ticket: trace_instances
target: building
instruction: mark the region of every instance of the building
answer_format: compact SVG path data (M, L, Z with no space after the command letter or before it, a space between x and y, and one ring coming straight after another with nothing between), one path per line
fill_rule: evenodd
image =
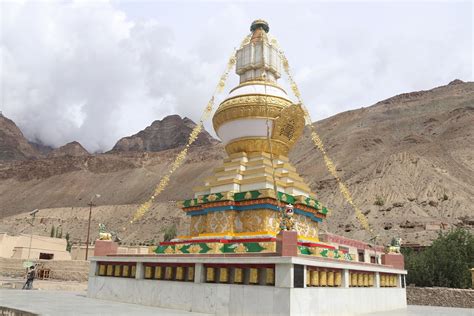
M0 257L4 258L25 259L25 260L30 259L34 260L38 259L53 260L71 260L71 254L66 250L67 244L66 239L54 238L36 235L21 234L17 236L10 236L6 233L0 233Z
M305 124L305 114L301 106L293 102L277 81L280 77L283 61L278 46L268 39L269 26L265 21L257 20L251 24L251 35L236 53L236 72L240 77L240 82L220 105L213 116L213 126L224 145L228 156L200 186L194 189L194 197L181 202L181 207L191 220L189 232L185 235L158 245L154 255L128 255L114 254L91 258L88 293L91 297L223 315L279 315L332 315L380 312L406 307L405 272L403 268L403 257L399 254L381 254L382 248L332 234L320 234L319 225L326 217L328 211L291 164L287 154L301 135Z

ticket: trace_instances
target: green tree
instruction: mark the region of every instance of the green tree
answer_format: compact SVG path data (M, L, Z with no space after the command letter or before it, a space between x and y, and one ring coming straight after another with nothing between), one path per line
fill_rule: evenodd
M52 225L50 233L50 237L53 237L51 238L55 237L55 227L56 226Z
M431 246L420 252L415 252L410 249L403 249L402 251L405 256L406 269L408 270L407 283L419 286L438 286L443 287L466 288L470 287L471 283L470 268L474 267L474 235L466 230L459 228L444 234L440 232L438 238L434 240Z
M167 227L164 234L164 241L169 241L175 238L176 238L177 232L176 224L171 226Z
M70 240L70 235L68 231L65 236L65 238L67 242L66 251L71 252L72 244L72 242Z

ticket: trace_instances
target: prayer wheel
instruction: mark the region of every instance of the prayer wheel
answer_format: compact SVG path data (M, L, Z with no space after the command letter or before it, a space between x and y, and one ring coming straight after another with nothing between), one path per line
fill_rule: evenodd
M367 273L364 273L363 276L363 283L364 287L368 287L369 285L369 277Z
M311 286L319 286L319 272L314 270L309 272L312 272L310 273L311 277L311 283L310 281Z
M335 286L340 287L342 284L342 275L341 271L336 271L334 274L334 279L335 277L334 284Z
M258 282L258 269L256 268L250 268L249 271L249 283L253 284L257 284Z
M265 278L267 286L268 285L274 285L275 280L274 279L274 269L272 268L266 268L266 278Z
M160 266L156 266L155 268L154 275L154 279L161 279L162 277L162 267Z
M375 274L371 273L370 272L368 281L369 287L373 287L374 285L374 275Z
M350 273L351 279L351 286L356 287L358 286L357 281L357 273L353 272Z
M171 266L167 266L165 269L165 280L170 280L172 279L173 269Z
M227 283L228 281L228 268L223 267L225 268L219 268L219 282L222 283Z
M234 283L243 283L243 272L242 268L235 268L234 271Z
M319 272L319 280L320 286L327 286L327 271L323 270L322 270L320 271Z
M180 281L184 280L184 269L185 268L177 266L179 267L176 268L176 275L175 279Z
M215 269L212 267L207 267L206 270L206 282L214 282L215 280Z
M151 279L152 275L152 267L150 266L145 266L145 279ZM116 268L118 267L120 266L116 266ZM117 274L117 271L116 272Z
M357 273L357 283L359 287L363 287L364 285L364 278L362 273Z
M194 281L194 267L188 267L187 270L187 280L190 281Z
M332 271L328 271L327 274L327 285L333 287L334 285L334 272Z

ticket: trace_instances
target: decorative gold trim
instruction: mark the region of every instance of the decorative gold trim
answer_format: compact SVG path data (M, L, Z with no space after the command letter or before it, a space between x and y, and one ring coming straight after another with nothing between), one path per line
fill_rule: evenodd
M251 137L246 137L234 140L226 145L225 148L226 152L229 154L240 152L270 152L270 149L267 138ZM287 155L289 151L288 145L283 142L279 140L271 139L272 152L277 155Z
M250 95L241 95L230 98L222 102L213 117L213 126L216 131L225 122L241 118L253 117L274 118L280 115L281 109L292 105L292 102L282 97L267 95L254 94Z

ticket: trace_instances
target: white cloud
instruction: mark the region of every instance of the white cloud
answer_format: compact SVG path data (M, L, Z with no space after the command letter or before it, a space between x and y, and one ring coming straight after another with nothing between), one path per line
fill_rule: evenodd
M177 4L170 2L64 2L2 3L0 44L1 64L1 110L19 124L27 137L57 146L76 139L91 151L110 149L119 138L136 132L165 115L177 113L197 120L212 91L232 49L238 46L253 19L263 17L269 21L271 31L286 51L305 100L315 120L320 119L344 110L369 105L398 93L429 88L446 83L455 78L472 81L472 3L383 3L312 3L308 2L286 3L235 3L230 5L214 2ZM229 87L237 82L236 75L231 75Z

